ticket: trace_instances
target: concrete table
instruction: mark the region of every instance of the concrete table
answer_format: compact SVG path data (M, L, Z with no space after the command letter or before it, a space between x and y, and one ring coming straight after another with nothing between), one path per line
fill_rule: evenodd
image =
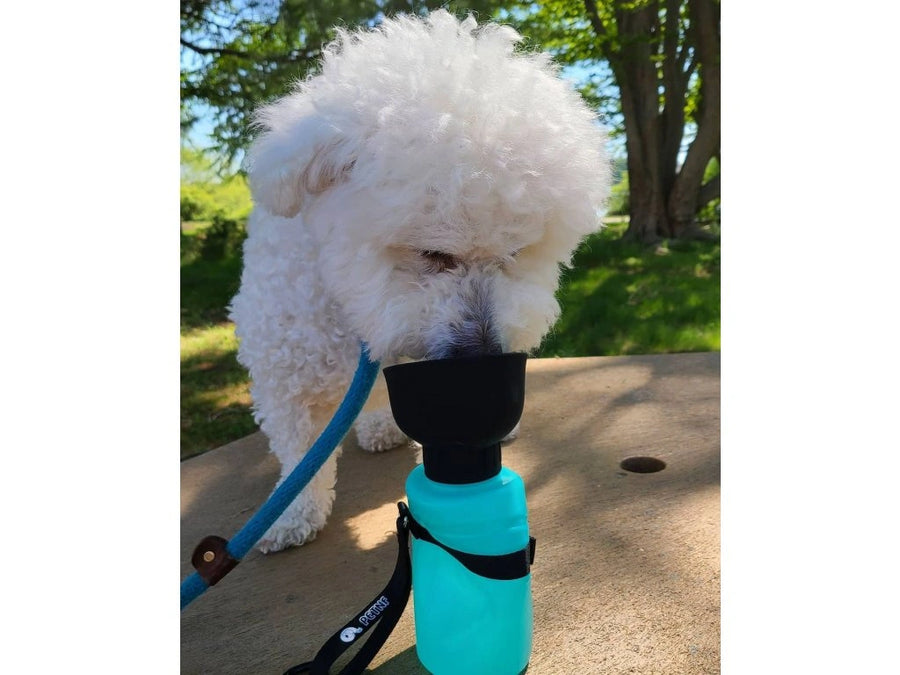
M519 438L503 447L504 463L522 476L527 488L531 532L538 542L533 574L534 646L528 674L635 673L641 675L709 674L719 672L719 477L719 353L529 360L527 371L526 400ZM182 673L279 673L314 656L320 645L387 582L396 560L396 502L405 499L404 481L415 465L416 451L402 447L374 456L359 449L351 431L338 466L337 498L328 525L310 545L267 556L253 550L232 573L182 612ZM278 466L259 433L182 463L182 578L192 571L188 560L196 543L207 534L231 537L266 499L278 476ZM404 615L369 669L381 675L426 673L416 659L412 598ZM664 461L667 467L655 473L631 473L619 465L630 456L648 456ZM387 403L384 385L379 381L367 408Z

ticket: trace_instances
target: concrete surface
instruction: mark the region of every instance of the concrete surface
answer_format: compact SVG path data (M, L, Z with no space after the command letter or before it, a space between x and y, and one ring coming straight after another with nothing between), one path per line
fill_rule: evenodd
M504 463L522 475L527 489L531 532L538 540L533 576L535 639L529 675L635 673L642 675L710 674L719 672L719 477L719 353L529 360L525 406L519 438L504 447ZM321 644L388 581L397 555L393 526L406 477L415 464L415 451L405 447L374 456L360 450L351 431L339 463L336 503L328 525L310 545L267 556L254 551L227 577L182 612L182 673L279 673L314 656ZM196 543L208 533L231 537L267 497L278 475L277 462L267 453L265 438L258 433L182 463L182 578L192 571L188 558ZM378 675L424 675L415 655L412 599L398 625L369 668ZM621 459L640 454L665 460L666 469L646 475L621 470ZM386 403L386 394L380 381L367 408Z

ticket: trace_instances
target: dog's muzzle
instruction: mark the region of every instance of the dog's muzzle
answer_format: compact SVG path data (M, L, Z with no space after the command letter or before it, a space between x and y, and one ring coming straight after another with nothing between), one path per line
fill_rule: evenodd
M462 296L462 308L457 316L450 318L448 322L437 331L439 337L429 350L426 359L437 359L500 354L504 351L496 326L491 289L487 282L471 283Z

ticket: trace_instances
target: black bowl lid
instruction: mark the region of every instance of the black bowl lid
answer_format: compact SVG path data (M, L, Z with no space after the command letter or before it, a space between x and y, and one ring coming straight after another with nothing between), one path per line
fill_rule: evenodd
M392 366L384 369L393 417L402 431L423 445L423 456L427 477L442 482L460 483L486 479L500 471L499 442L518 424L524 404L525 364L528 356L524 353L505 354L423 361Z

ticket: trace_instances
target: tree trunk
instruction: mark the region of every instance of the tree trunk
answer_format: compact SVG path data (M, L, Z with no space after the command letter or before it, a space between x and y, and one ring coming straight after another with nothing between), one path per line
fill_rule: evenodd
M684 0L652 0L637 3L615 2L611 14L601 15L595 0L585 0L585 6L601 50L612 70L620 93L628 159L630 220L625 238L649 244L661 239L694 235L697 210L708 202L700 200L718 191L718 179L707 187L702 182L708 162L719 153L720 125L719 0L687 0L689 21L685 23L681 12ZM699 107L696 115L697 133L680 168L678 159L684 133L686 95L696 67L701 78Z
M622 41L618 58L610 61L619 86L626 133L626 147L628 162L630 201L630 221L626 238L650 244L658 240L659 234L667 229L666 198L661 162L663 143L657 94L658 80L656 66L652 59L654 48L650 36L658 31L659 16L658 9L652 2L638 9L616 8L615 15Z
M674 236L688 234L694 229L696 213L704 204L700 203L703 177L707 166L712 158L718 155L720 143L720 119L719 4L711 0L689 0L690 16L695 36L697 57L702 78L697 134L689 149L683 165L677 175L668 198L668 211Z
M629 133L629 116L626 116L626 144L629 185L630 214L629 225L625 235L626 239L651 244L659 240L661 234L667 232L669 228L665 193L659 163L659 153L653 151L656 147L643 141L648 135L652 138L652 125L642 133L638 129ZM631 124L637 126L636 121L632 120ZM631 98L623 95L623 108L625 98Z

